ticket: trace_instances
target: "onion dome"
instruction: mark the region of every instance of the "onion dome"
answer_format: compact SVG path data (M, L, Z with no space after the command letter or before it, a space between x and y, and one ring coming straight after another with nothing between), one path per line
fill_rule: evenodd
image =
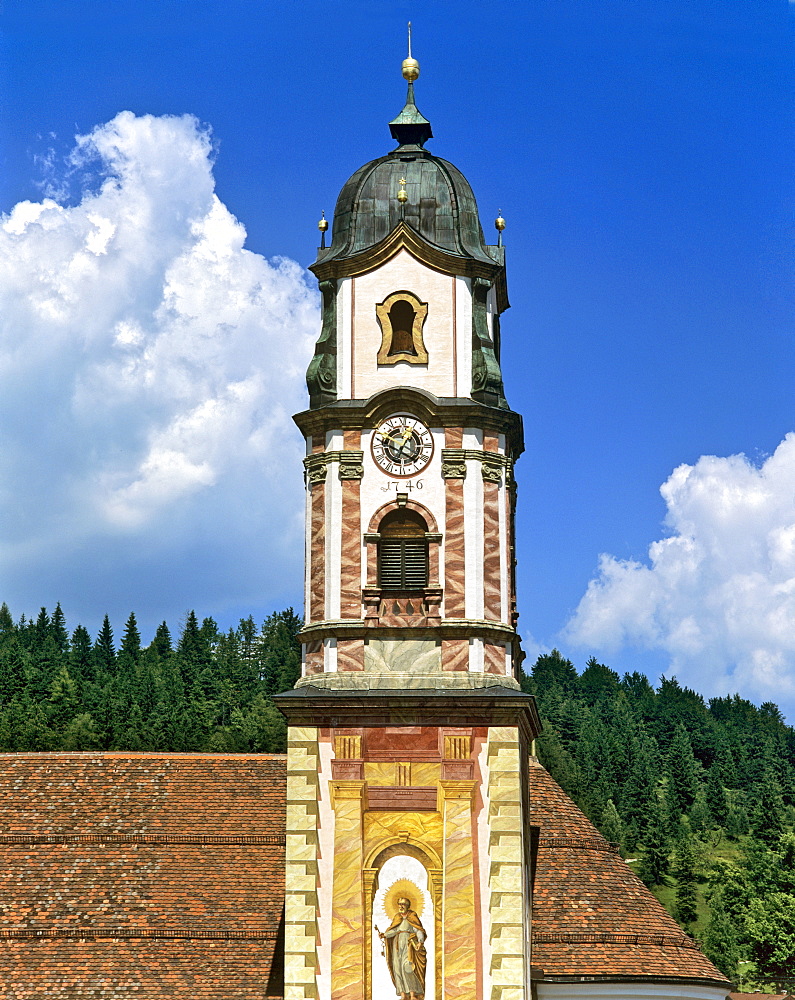
M419 111L415 103L414 81L419 74L419 63L410 57L403 63L403 75L408 81L406 104L397 117L389 123L390 132L399 145L393 151L364 165L351 176L340 192L334 213L331 246L320 252L315 267L357 255L381 243L401 221L435 248L485 264L491 268L503 265L502 249L486 246L473 192L466 178L453 164L430 153L423 145L433 135L430 123ZM406 197L397 198L403 190Z

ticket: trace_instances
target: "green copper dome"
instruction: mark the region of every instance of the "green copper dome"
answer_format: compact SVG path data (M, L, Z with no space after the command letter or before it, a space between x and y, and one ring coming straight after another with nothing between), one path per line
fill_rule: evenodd
M400 144L395 150L364 165L351 176L341 190L335 209L330 247L320 251L317 263L335 262L362 252L380 243L402 220L432 245L448 252L494 265L497 257L486 248L474 195L468 181L455 166L425 150L422 144L432 136L430 123L419 113L414 102L413 84L409 83L408 97L404 110L389 124L392 135ZM405 179L406 202L398 201L401 179Z

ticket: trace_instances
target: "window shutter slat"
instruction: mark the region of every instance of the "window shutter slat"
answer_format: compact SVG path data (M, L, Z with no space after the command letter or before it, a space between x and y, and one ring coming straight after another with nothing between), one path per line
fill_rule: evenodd
M427 543L422 539L412 539L381 539L379 546L379 584L383 590L418 590L426 587L428 574Z

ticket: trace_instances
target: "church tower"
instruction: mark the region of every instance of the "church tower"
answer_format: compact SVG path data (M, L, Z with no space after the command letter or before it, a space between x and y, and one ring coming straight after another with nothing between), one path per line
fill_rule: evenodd
M410 52L402 67L409 88L405 107L389 126L397 148L355 171L338 196L329 246L321 220L322 244L312 268L323 296L322 328L307 375L310 406L294 418L306 440L306 597L302 679L278 701L288 720L285 1000L420 1000L523 1000L530 997L531 830L528 824L527 762L538 722L533 699L520 692L517 678L522 655L516 630L514 558L514 463L523 450L521 418L506 404L500 367L500 315L508 306L503 247L485 244L473 191L460 171L424 148L433 131L415 104L414 85L420 69Z

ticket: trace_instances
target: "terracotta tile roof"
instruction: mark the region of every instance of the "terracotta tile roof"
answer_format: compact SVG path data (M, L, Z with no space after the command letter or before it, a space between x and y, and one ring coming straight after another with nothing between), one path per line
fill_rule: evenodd
M0 1000L28 1000L45 994L53 1000L79 997L156 1000L244 1000L281 995L281 914L284 886L285 757L277 755L80 754L0 754ZM533 962L550 979L649 977L725 982L577 808L539 765L531 767L534 823L541 827L535 901Z
M0 998L12 1000L73 997L220 1000L258 1000L283 993L281 927L284 892L284 840L285 756L276 755L78 754L1 754L0 759Z
M533 905L533 966L542 968L546 979L645 977L702 980L729 986L723 975L714 967L622 859L537 761L531 762L531 823L541 828Z

